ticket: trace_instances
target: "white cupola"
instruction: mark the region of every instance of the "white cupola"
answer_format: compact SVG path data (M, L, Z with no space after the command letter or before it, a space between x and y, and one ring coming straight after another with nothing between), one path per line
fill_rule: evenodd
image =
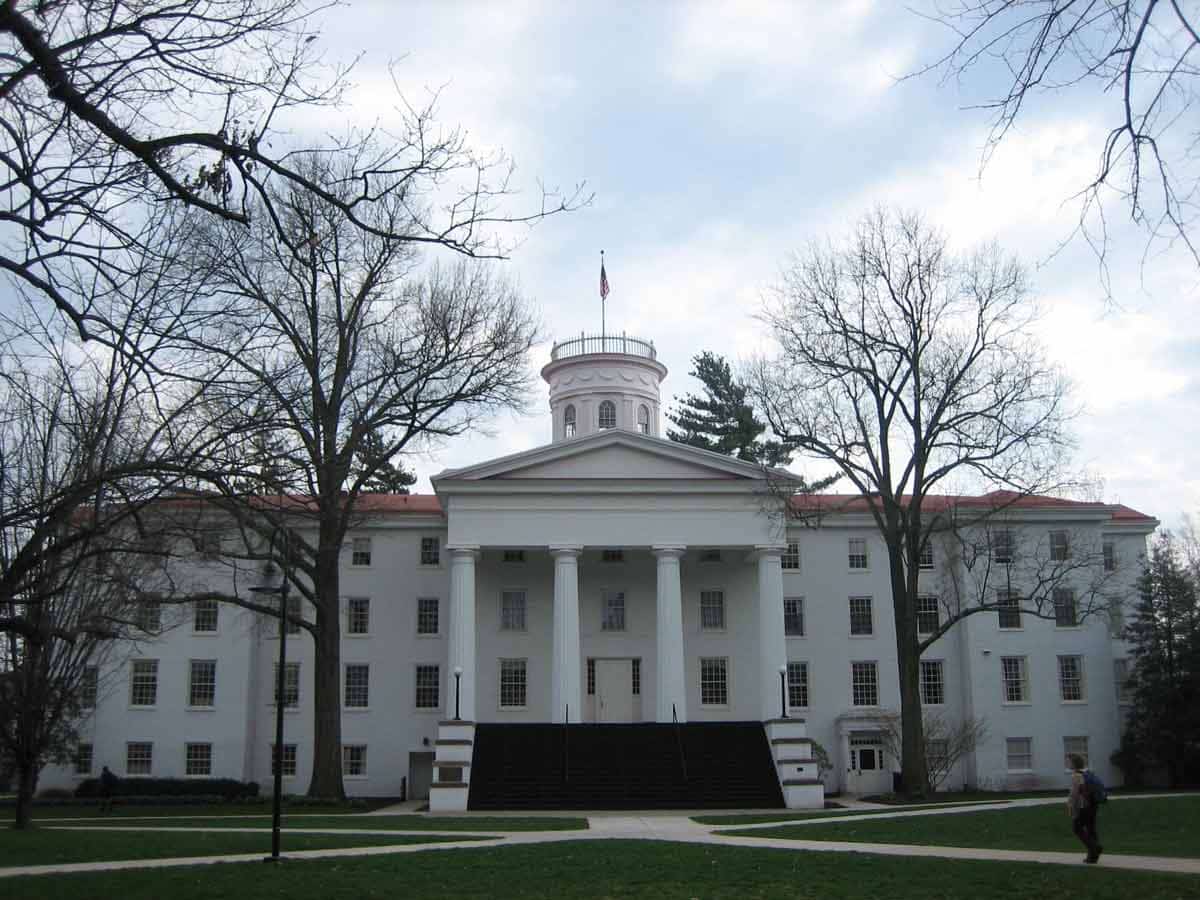
M549 397L553 420L552 443L613 428L659 436L660 385L668 370L657 361L653 342L623 335L582 335L555 343L551 352L551 361L541 369L541 376L549 384Z

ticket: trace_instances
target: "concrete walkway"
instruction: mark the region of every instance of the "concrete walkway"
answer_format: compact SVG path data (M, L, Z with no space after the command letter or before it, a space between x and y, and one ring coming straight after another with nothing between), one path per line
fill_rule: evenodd
M586 814L588 831L504 831L485 826L477 833L483 840L462 840L445 832L370 828L369 816L395 813L356 814L345 818L363 821L363 828L287 829L291 832L354 835L438 835L447 839L436 842L286 852L288 860L343 858L587 840L645 840L764 848L784 850L874 854L891 856L1036 863L1083 866L1081 851L1071 853L877 843L789 839L728 835L728 830L762 829L790 825L808 825L868 819L947 815L1003 808L1064 803L1062 798L1030 798L1017 800L955 805L939 804L899 809L878 804L862 804L850 815L816 816L751 825L702 826L684 812L621 812ZM0 868L0 878L28 875L59 874L147 869L263 860L263 853L78 863ZM1098 868L1200 875L1200 859L1104 854ZM44 827L72 831L94 830L77 820ZM1157 794L1112 797L1113 802L1134 802L1151 797L1179 796ZM233 827L219 831L270 834L269 828ZM135 826L103 825L103 830L142 831L144 822ZM202 827L186 826L173 831L214 831ZM718 815L728 812L708 810L692 814ZM169 829L169 820L162 820L160 825ZM435 825L438 817L430 816L429 822ZM746 814L779 812L760 810Z

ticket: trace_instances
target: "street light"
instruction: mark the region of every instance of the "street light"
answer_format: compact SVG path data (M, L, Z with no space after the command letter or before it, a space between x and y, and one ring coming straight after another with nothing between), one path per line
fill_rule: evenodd
M275 742L273 758L274 774L274 788L272 822L272 845L271 856L264 861L271 862L280 862L282 777L283 761L284 717L286 678L287 605L289 584L287 565L290 560L290 543L286 529L276 528L272 534L267 567L264 575L272 576L275 539L282 529L283 535L283 566L281 570L282 579L278 587L266 584L249 588L251 592L257 594L276 594L279 598L279 647L276 698Z
M781 718L788 718L786 691L786 681L787 667L785 663L779 667L780 681Z
M457 666L453 670L456 684L455 695L455 721L461 721L460 708L461 678L463 671L462 666Z

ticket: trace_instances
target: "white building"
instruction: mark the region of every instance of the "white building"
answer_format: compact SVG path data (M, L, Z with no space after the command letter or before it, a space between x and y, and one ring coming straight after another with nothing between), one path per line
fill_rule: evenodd
M787 673L787 722L767 726L787 805L820 803L808 737L824 746L833 769L822 774L826 790L871 793L890 790L897 763L886 751L881 731L900 703L886 551L859 499L827 497L810 502L822 511L818 521L783 520L757 466L668 441L659 435L660 384L666 373L650 344L629 338L577 339L559 344L541 374L549 384L554 434L544 447L436 475L434 495L363 498L370 515L345 546L342 576L343 759L347 793L370 796L424 795L435 777L434 808L462 808L469 800L474 727L454 720L481 723L624 723L769 722L781 716L781 670ZM1133 604L1138 564L1156 520L1123 506L1024 497L987 524L934 541L920 577L931 598L921 617L922 630L937 629L953 604L1002 590L1029 593L1037 560L1056 570L1058 617L1039 618L1014 608L973 614L936 641L922 657L922 687L926 708L952 723L970 716L987 722L988 737L953 768L945 787L1058 787L1067 784L1065 752L1083 751L1106 782L1120 782L1108 759L1118 744L1125 645L1113 636L1122 606L1079 620L1083 608L1100 596ZM122 776L224 776L270 785L277 626L237 607L202 604L165 611L162 636L146 639L99 679L95 711L84 724L78 766L44 771L40 786L68 786L107 765ZM312 744L312 648L306 636L290 641L283 789L301 793L308 785ZM229 566L197 554L190 576L215 590L228 589ZM1004 495L933 500L944 510L980 510L1007 503ZM1094 564L1065 565L1085 558L1083 547L1096 547ZM962 538L987 531L982 545Z

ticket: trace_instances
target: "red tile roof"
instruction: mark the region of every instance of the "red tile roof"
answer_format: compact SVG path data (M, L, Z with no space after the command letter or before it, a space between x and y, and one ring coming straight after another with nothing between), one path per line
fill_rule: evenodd
M1009 509L1062 509L1108 511L1116 522L1154 522L1155 518L1125 506L1039 495L1024 495L1011 491L998 490L982 495L926 495L923 506L926 511L937 512L954 507ZM792 507L799 511L868 512L867 500L860 494L814 494L792 497Z

